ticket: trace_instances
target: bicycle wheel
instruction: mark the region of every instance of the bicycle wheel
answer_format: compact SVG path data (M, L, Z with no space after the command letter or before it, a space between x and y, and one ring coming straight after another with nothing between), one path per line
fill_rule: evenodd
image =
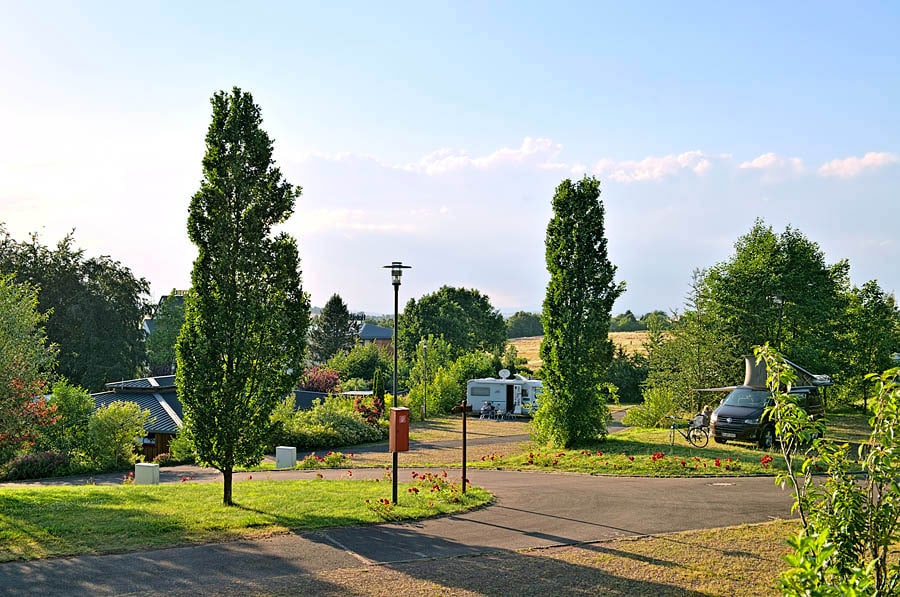
M707 446L709 438L708 432L705 428L699 427L692 427L688 432L687 437L690 443L697 447L702 448Z

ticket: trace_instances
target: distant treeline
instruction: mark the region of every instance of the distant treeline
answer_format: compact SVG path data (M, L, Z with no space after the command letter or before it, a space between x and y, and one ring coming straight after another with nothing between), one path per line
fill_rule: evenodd
M649 329L652 322L657 322L661 330L670 327L671 321L664 311L659 310L648 312L638 319L629 309L625 313L617 315L611 317L610 326L610 332L640 331ZM521 311L507 318L507 334L509 339L536 336L542 336L544 332L539 314Z

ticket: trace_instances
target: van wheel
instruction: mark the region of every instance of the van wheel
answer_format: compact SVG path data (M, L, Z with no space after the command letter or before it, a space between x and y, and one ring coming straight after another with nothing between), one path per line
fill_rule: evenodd
M763 431L759 438L758 444L760 448L765 449L771 449L775 442L775 435L774 428L768 425Z

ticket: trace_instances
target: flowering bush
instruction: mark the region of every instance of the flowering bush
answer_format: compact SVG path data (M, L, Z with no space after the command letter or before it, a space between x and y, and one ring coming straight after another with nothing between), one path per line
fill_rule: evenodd
M773 457L769 454L765 454L760 460L761 465L766 468L768 468L772 462L773 461Z
M341 452L336 452L330 451L324 456L319 456L314 452L308 455L299 462L297 467L301 469L338 468L345 466L348 461L352 458L352 453L345 454Z
M298 385L299 389L308 391L324 393L332 393L339 384L339 372L332 368L325 366L314 366L308 369Z
M135 481L134 474L133 470L126 475L124 476L123 477L122 481L124 485L133 485Z
M13 458L7 465L3 476L7 481L42 478L68 473L69 466L69 456L55 452L39 452L32 454L27 454Z

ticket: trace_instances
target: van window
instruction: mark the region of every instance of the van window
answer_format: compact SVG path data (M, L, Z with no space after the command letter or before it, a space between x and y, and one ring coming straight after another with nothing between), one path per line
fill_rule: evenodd
M756 390L748 388L735 388L725 399L723 404L730 406L737 406L755 408L760 408L765 407L770 395L769 392L764 390Z
M491 390L490 392L490 387L486 386L472 386L470 390L470 396L490 396Z

